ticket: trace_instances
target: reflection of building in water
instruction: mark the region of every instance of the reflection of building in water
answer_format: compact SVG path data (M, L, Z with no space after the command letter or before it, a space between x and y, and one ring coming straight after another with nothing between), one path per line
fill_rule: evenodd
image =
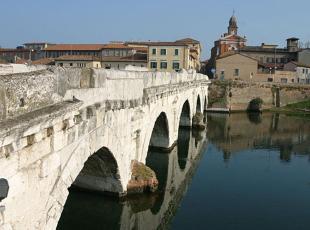
M176 211L180 202L187 190L187 187L193 175L197 165L200 159L202 150L205 146L205 132L199 133L181 129L180 128L178 145L169 153L156 152L156 150L152 150L148 155L147 164L153 168L157 175L160 183L160 192L152 194L145 194L134 196L127 200L121 202L111 199L93 196L86 194L87 199L83 199L76 193L70 193L62 216L58 225L58 229L73 229L78 228L93 229L99 226L104 226L108 229L165 229L170 222Z
M228 160L232 154L248 149L272 149L279 150L280 154L280 160L289 161L292 154L305 155L310 155L310 121L305 123L305 120L295 117L290 117L283 114L279 114L265 113L261 115L259 114L251 114L241 113L239 114L226 115L224 114L208 114L208 129L207 136L210 141L223 151L223 156L224 160Z

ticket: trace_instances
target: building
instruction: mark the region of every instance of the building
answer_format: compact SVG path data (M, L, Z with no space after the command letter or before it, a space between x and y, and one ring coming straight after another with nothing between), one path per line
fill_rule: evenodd
M237 18L233 15L230 19L229 21L228 32L223 34L220 39L214 42L214 46L211 52L212 52L211 56L216 56L216 57L220 56L225 53L231 51L236 51L245 46L247 41L245 36L239 36L238 33Z
M32 60L33 52L32 53L31 49L28 49L22 46L18 46L17 48L0 48L0 58L10 63L15 63L19 61L17 60L28 60L28 61Z
M285 64L292 61L297 61L298 57L298 50L299 52L298 45L298 38L291 38L287 39L287 46L284 48L277 48L277 45L270 45L263 43L259 46L246 46L239 49L239 53L240 53L253 58L259 61L259 62L265 69L267 73L271 70L269 69L276 70L283 70Z
M44 49L45 55L43 55L47 58L57 58L63 56L74 55L93 56L100 57L101 55L102 50L105 46L105 44L56 44L58 45L48 46L48 47Z
M101 68L101 60L99 57L88 55L64 55L66 56L62 56L55 59L55 64L56 66L67 67L78 67L97 68Z
M233 14L229 20L228 31L222 35L219 39L214 42L214 46L211 50L211 56L206 67L206 72L209 76L213 76L213 69L215 69L216 62L216 58L226 53L226 52L237 51L239 50L246 45L247 40L245 36L242 36L238 35L238 31L237 18Z
M32 56L32 60L37 60L45 57L45 54L44 49L45 49L50 46L54 45L56 44L53 44L45 42L28 42L23 44L26 49L32 50L33 54Z
M114 56L102 57L101 61L101 65L103 68L110 69L125 69L129 66L134 66L138 67L147 68L147 54L133 54L135 55L127 56Z
M152 41L142 42L126 42L127 46L143 47L147 47L148 58L147 60L148 64L148 68L151 70L172 72L174 71L178 71L181 69L193 69L198 72L201 67L200 59L201 51L201 47L200 42L194 39L190 38L186 38L170 42L156 42Z
M256 59L237 52L229 52L231 53L226 53L216 59L216 75L215 73L216 78L223 80L236 80L262 82L290 83L297 83L299 82L295 71L291 71L290 69L287 69L279 71L274 71L264 72L264 66L259 63Z
M284 70L289 71L291 71L295 73L296 74L297 82L303 84L310 84L310 65L306 65L298 62L290 62L286 64L285 63Z
M101 55L102 67L104 68L111 69L109 68L118 69L124 69L128 66L133 66L146 68L147 66L147 47L145 46L131 46L127 44L121 42L115 43L116 42L105 45L102 50Z
M178 71L182 69L190 69L194 67L190 65L190 60L189 49L187 45L174 42L154 42L148 45L148 68L151 70L161 71L165 72L169 72Z
M200 42L197 40L190 38L184 38L186 39L181 39L176 41L177 43L181 43L185 44L189 47L190 61L190 66L191 66L197 71L199 71L201 68L201 62L200 60L202 48Z
M257 60L247 56L237 53L229 53L231 54L226 53L219 57L216 61L216 75L218 79L225 80L242 80L246 81L250 80L256 76L258 68L258 62Z
M298 63L300 63L306 65L310 65L310 48L305 48L307 49L303 49L298 52Z

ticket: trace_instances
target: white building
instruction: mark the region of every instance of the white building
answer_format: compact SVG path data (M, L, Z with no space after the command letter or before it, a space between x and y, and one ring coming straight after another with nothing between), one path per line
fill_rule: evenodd
M308 65L302 64L298 62L293 62L293 61L284 65L284 70L289 71L297 72L296 73L297 82L303 84L310 84L310 65Z

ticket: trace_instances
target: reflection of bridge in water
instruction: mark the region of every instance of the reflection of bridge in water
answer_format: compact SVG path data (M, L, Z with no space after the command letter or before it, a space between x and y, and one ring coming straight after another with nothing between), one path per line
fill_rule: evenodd
M205 132L198 132L181 129L179 134L178 145L169 153L164 153L154 150L150 150L146 163L153 168L156 173L160 183L159 187L160 191L153 194L145 194L131 197L122 202L117 201L110 198L74 192L70 193L69 197L58 226L58 229L74 229L75 227L84 228L95 229L100 226L106 226L107 229L165 229L170 222L187 190L189 184L201 157L203 149L205 145Z
M286 161L290 160L292 154L310 155L310 122L305 122L305 120L297 117L293 117L282 114L265 113L261 114L254 114L238 113L229 115L223 114L208 114L208 130L207 135L209 140L222 150L224 155L224 159L228 160L232 154L248 149L274 149L280 151L280 158Z

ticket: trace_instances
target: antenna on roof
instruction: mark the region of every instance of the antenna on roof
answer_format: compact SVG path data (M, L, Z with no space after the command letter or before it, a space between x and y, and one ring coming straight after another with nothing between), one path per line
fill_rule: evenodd
M233 9L233 14L232 14L234 17L235 13L235 9Z

